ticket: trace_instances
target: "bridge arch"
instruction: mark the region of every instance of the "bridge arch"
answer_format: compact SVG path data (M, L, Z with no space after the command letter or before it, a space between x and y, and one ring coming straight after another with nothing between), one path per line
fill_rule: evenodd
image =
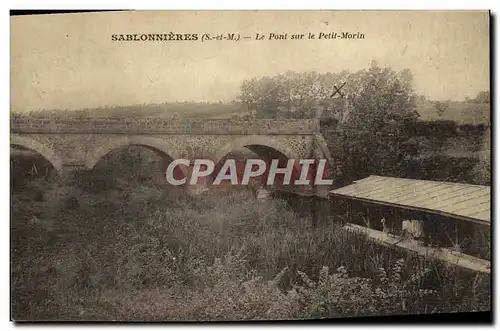
M240 149L245 148L255 153L258 157L266 162L267 166L269 166L272 159L278 159L278 167L285 167L288 160L293 159L297 162L299 158L298 153L284 143L273 137L258 135L250 135L248 136L243 136L233 140L225 145L216 152L215 158L216 170L220 166L222 166L222 161L233 152ZM299 175L300 171L297 163L294 164L292 175L292 179ZM284 178L282 173L275 176L278 182ZM262 175L264 179L269 175L268 170ZM238 171L238 165L236 170L239 172L243 170L241 167ZM239 173L238 178L241 174L243 173Z
M30 137L17 135L15 134L11 134L10 139L10 146L15 145L30 149L36 152L41 155L52 164L52 165L57 172L60 172L63 166L62 160L60 159L52 149Z
M111 138L107 144L101 146L87 156L85 163L86 168L90 170L94 168L97 163L106 155L111 152L118 149L130 146L141 146L152 150L163 157L167 157L173 160L176 156L175 152L170 147L166 141L160 138L144 136L123 136L125 137ZM188 176L185 169L181 167L176 167L181 170L184 176Z
M216 156L216 163L218 163L227 155L233 151L240 148L247 148L252 150L252 146L260 146L274 150L278 152L284 156L288 159L298 159L298 155L295 151L276 139L268 136L252 135L248 136L244 136L240 138L233 140L229 143L225 145L217 151Z

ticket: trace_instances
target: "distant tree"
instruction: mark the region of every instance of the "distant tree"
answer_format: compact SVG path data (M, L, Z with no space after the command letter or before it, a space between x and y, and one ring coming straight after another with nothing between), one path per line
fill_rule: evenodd
M490 101L490 91L482 91L480 92L479 92L474 100L475 103L489 103Z
M438 116L441 117L445 111L449 108L450 104L450 101L446 101L444 102L440 101L436 101L435 103L434 101L434 105L436 109Z
M311 118L315 117L324 110L332 108L334 103L331 98L334 84L339 84L339 82L349 74L346 70L338 74L327 73L323 75L313 72L300 73L290 71L271 77L255 78L242 82L239 99L242 103L246 105L250 111L255 111L255 116L259 118Z

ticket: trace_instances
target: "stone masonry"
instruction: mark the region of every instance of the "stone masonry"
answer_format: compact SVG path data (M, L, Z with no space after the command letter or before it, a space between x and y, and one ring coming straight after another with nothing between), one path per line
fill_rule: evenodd
M186 158L192 160L196 158L207 158L218 162L234 149L245 147L260 155L264 153L289 159L310 158L326 158L329 162L333 162L320 130L319 121L314 119L296 120L272 120L262 119L258 120L210 119L171 119L149 118L134 119L126 118L68 118L11 116L11 144L27 148L43 155L61 175L76 168L92 169L102 157L114 150L132 145L139 145L153 150L166 159Z

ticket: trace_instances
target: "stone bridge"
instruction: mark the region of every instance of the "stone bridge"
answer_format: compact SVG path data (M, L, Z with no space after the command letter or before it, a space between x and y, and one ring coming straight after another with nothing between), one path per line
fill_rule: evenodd
M326 158L332 167L333 161L320 130L319 120L312 119L298 120L271 120L263 119L255 120L213 119L119 118L68 118L11 116L10 123L11 129L10 144L30 149L40 154L50 162L61 176L70 173L75 169L93 169L100 159L112 151L132 145L139 145L153 150L169 162L173 159L183 159L208 158L218 163L231 151L244 147L248 148L261 157L276 157L289 159L312 158Z

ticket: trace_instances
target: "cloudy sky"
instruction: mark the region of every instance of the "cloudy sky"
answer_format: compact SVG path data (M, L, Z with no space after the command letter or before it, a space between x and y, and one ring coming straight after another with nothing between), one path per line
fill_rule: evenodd
M297 11L279 12L122 12L23 16L11 18L11 94L12 110L27 111L42 109L73 109L99 107L107 105L127 105L173 101L224 101L234 99L243 80L256 76L272 75L289 70L301 71L336 72L343 69L356 70L368 67L372 59L396 69L408 68L415 75L415 90L433 100L461 100L489 87L489 18L487 12L376 12L372 11L356 12ZM365 34L365 39L353 40L247 40L243 41L125 42L112 41L112 34L170 33L238 33L254 37L256 33L267 35L274 33L296 34L301 33L359 32Z

